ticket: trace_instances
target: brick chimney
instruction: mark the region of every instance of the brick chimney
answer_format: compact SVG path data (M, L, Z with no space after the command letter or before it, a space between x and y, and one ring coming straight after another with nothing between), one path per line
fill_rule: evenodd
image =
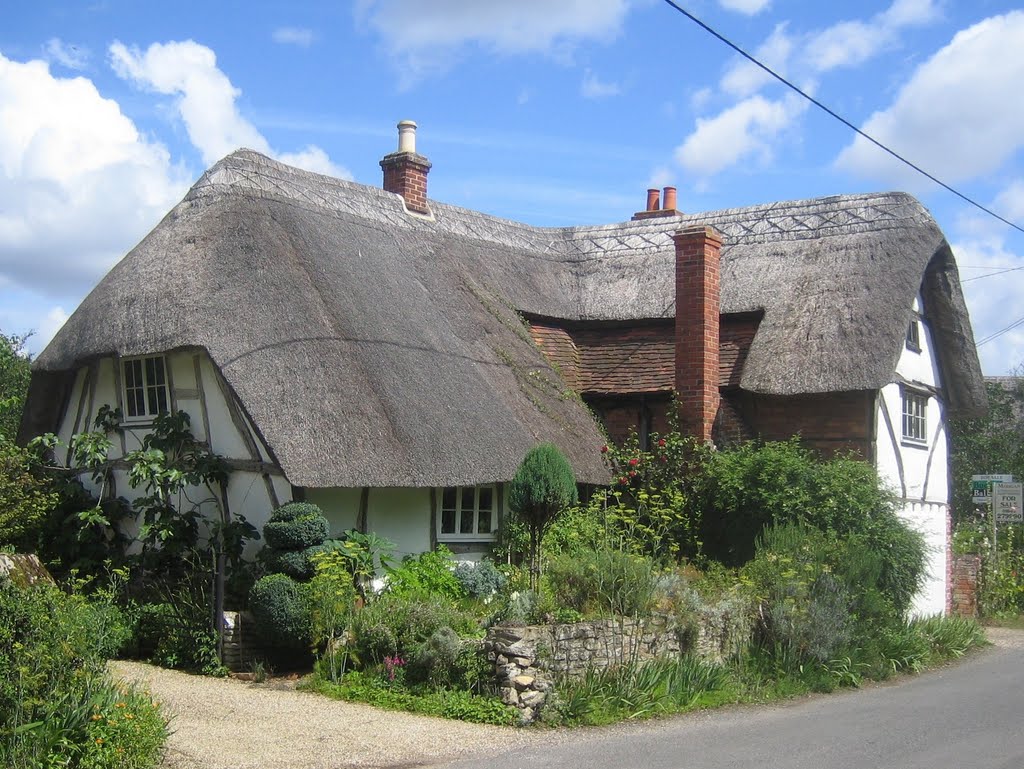
M647 189L647 202L645 210L635 213L631 219L638 220L660 217L679 215L683 212L677 211L677 187L668 186L660 191L656 188ZM663 199L660 199L660 192L663 192Z
M427 204L427 178L431 165L427 158L416 153L415 143L416 123L409 120L398 122L399 144L397 152L386 155L380 162L383 173L383 189L402 196L408 210L423 214L431 213Z
M683 432L705 442L711 441L713 425L719 404L720 254L722 237L713 227L693 226L674 233L676 276L675 362L675 383L680 409L680 425Z

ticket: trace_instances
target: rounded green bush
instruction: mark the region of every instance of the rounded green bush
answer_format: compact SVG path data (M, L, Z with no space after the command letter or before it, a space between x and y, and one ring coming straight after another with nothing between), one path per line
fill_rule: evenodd
M292 521L303 516L323 514L321 508L315 504L304 502L290 502L276 508L272 513L269 519L270 522L287 521Z
M270 574L256 581L250 592L249 605L267 640L278 648L296 650L308 648L311 641L311 609L308 585L298 582L285 574Z
M264 526L263 533L268 547L280 551L290 551L301 550L314 546L323 544L329 534L329 525L327 520L320 511L314 514L306 514L289 521L270 521Z

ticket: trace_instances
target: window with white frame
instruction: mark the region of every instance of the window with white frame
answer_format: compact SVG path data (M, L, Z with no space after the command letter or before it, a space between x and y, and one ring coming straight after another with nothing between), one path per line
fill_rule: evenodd
M478 486L474 487L447 487L442 490L441 495L440 514L438 520L438 534L440 539L493 539L497 523L496 494L494 486Z
M928 396L922 393L904 389L902 395L902 434L903 440L914 443L927 443L927 412Z
M163 356L122 359L122 380L125 418L129 420L143 420L169 411L169 392L165 360Z

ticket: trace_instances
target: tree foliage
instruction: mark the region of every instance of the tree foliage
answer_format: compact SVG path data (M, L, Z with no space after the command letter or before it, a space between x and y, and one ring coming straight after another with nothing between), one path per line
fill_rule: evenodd
M4 438L13 441L18 431L28 390L30 375L30 358L25 349L25 343L30 335L6 335L0 331L0 439Z
M554 444L544 443L536 446L527 452L510 485L509 496L509 505L512 512L519 517L528 530L530 541L531 587L536 590L539 582L541 541L546 530L560 513L578 501L578 494L572 469L566 458Z
M986 386L990 408L985 415L974 419L954 419L950 421L950 444L952 475L952 507L955 520L960 521L967 519L974 509L970 486L971 476L977 474L1010 474L1019 480L1024 479L1024 377L1013 380L987 381Z

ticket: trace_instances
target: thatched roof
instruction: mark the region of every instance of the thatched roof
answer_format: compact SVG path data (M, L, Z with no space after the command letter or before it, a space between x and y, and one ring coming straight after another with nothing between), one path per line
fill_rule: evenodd
M35 362L37 372L71 369L93 356L145 354L183 347L205 348L269 444L291 482L303 486L455 485L509 479L526 450L537 441L552 440L565 450L582 481L605 478L597 449L602 439L587 410L569 393L532 342L517 312L566 320L660 318L674 315L672 231L691 223L712 224L723 233L722 312L763 311L764 316L743 371L741 387L766 394L876 389L891 381L915 294L922 284L944 367L959 374L948 378L952 406L967 409L983 402L983 388L952 255L934 221L916 201L903 194L841 197L595 227L541 229L431 202L432 220L406 214L397 195L291 168L245 149L229 156L208 170L178 206L99 283Z

